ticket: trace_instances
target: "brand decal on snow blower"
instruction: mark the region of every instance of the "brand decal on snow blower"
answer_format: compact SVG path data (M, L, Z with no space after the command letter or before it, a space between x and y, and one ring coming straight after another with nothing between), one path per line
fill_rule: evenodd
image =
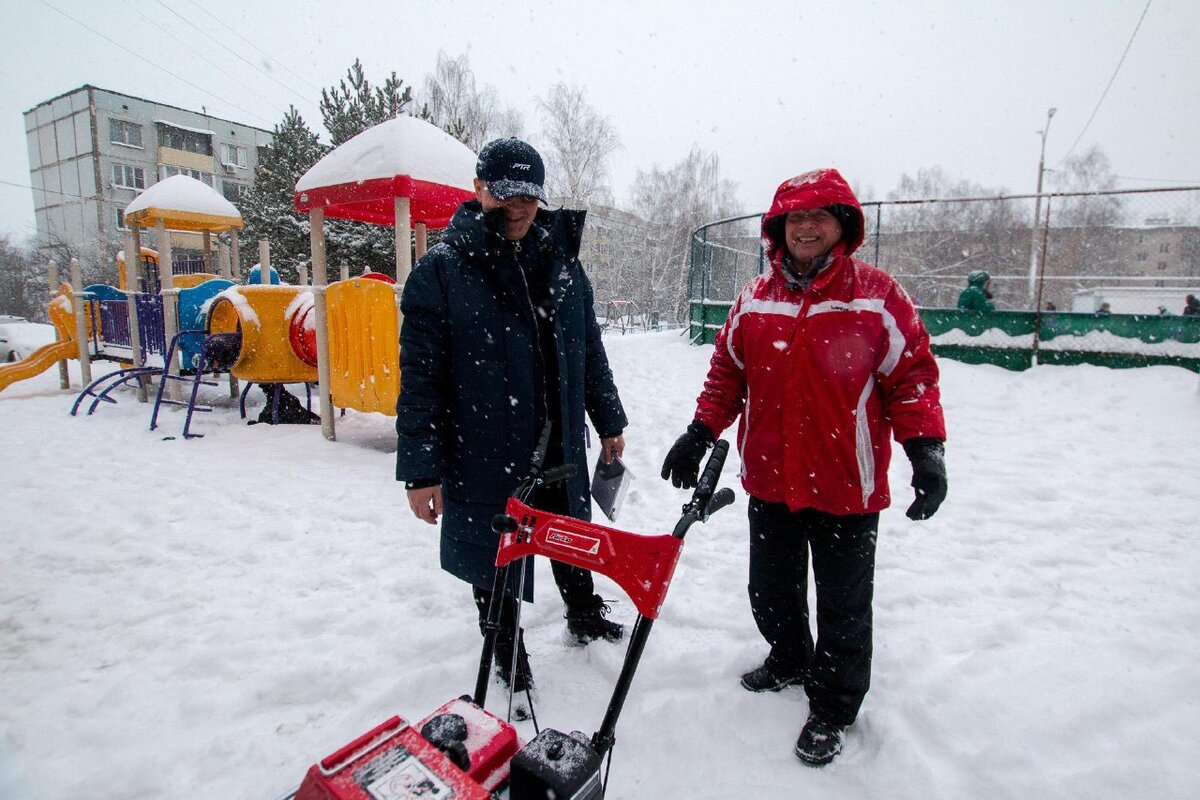
M598 555L600 539L575 533L555 527L548 527L546 537L547 542L565 548L592 555Z

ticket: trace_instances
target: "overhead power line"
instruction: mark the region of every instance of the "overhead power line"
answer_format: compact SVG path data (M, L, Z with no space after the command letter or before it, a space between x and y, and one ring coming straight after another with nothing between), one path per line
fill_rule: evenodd
M189 3L223 27L247 45L293 76L310 89L319 94L321 88L316 86L288 67L279 59L269 54L263 50L252 41L241 35L237 30L202 6L192 0L188 0Z
M180 36L157 22L127 0L125 5L137 14L149 24L187 46L188 42ZM207 58L196 48L189 46L186 51L190 55L199 59L209 66L237 82L245 83L238 78ZM282 115L286 113L283 109L266 97L250 89L249 86L244 86L246 90L256 98Z
M44 0L40 0L42 4L53 10L124 52L144 62L189 86L235 109L268 125L273 124L271 121L220 96L203 87L198 85L135 51L130 49L64 11Z
M1147 0L1146 5L1135 27L1116 67L1087 122L1077 138L1056 166L1061 166L1080 142L1095 118L1114 83L1138 33L1140 27L1148 12L1153 0Z
M161 0L157 0L158 4L167 11L194 29L214 42L251 68L293 94L303 102L309 103L309 99L258 66L202 29L178 12L173 9Z

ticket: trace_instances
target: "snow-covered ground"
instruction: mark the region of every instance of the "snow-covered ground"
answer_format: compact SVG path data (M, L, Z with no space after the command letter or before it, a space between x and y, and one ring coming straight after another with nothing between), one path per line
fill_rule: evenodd
M745 498L692 531L621 720L611 773L609 798L1192 798L1200 796L1200 549L1196 542L1200 454L1200 381L1176 368L1042 367L1022 373L942 361L951 496L937 516L924 524L907 521L909 465L900 456L891 474L898 505L883 514L879 539L874 685L842 756L827 769L807 769L791 753L807 707L801 690L761 696L739 689L737 677L765 655L746 600ZM317 427L247 427L219 392L222 408L195 423L207 438L182 441L182 416L168 413L165 430L148 432L149 409L128 396L90 418L69 418L70 401L53 370L0 394L0 796L6 800L220 798L271 800L296 785L309 765L394 713L414 720L473 687L480 643L468 590L437 567L437 531L412 519L393 475L392 419L353 413L339 421L339 442L325 442ZM652 534L669 531L686 496L656 477L664 453L689 418L712 348L687 346L677 333L605 337L630 417L627 460L636 477L620 527ZM599 724L624 651L617 645L563 646L560 602L542 562L536 603L525 610L542 725L593 732ZM632 622L635 610L627 599L615 606L615 618ZM731 484L739 463L732 457L724 473ZM601 578L603 594L620 592Z

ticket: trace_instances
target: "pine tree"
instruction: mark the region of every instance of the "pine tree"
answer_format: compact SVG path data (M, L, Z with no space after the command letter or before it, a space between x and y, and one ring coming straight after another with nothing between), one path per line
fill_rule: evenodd
M408 107L412 101L411 90L393 71L381 87L372 86L365 75L361 62L357 59L348 70L347 77L341 80L337 86L322 90L320 108L326 129L329 133L332 145L336 147L370 127L408 112Z
M241 262L245 269L257 261L257 241L265 239L270 242L272 264L285 282L295 282L298 277L298 267L311 259L308 217L294 211L293 200L295 187L299 178L328 151L294 107L290 107L283 121L274 127L274 140L260 152L255 183L241 203L243 217L246 224L240 236L243 245Z

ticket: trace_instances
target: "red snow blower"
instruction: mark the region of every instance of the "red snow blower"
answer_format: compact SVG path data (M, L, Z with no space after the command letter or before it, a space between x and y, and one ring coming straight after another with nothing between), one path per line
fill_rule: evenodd
M531 508L525 504L537 488L564 480L575 473L575 464L542 471L549 434L547 426L535 451L529 476L521 482L491 526L501 536L496 562L497 568L474 695L452 700L415 725L394 716L312 766L297 791L280 800L545 800L597 800L604 797L603 761L614 746L616 725L652 627L664 601L688 528L735 500L732 489L716 489L729 446L725 440L717 441L691 498L670 535L642 536ZM534 554L607 575L628 593L639 613L631 634L624 661L601 727L590 737L578 731L537 730L533 739L524 744L511 724L484 709L500 630L501 600L512 569L518 568L521 574L516 586L524 586L524 575ZM513 637L519 639L521 603L517 603ZM514 662L520 647L513 641Z

